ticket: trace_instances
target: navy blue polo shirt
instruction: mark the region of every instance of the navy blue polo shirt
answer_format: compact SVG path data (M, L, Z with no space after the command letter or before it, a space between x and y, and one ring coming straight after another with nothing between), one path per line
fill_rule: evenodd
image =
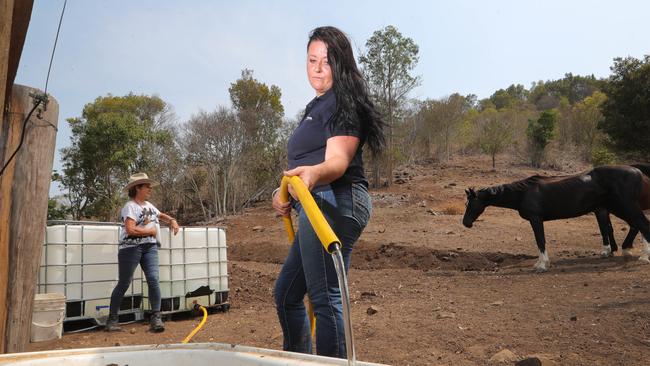
M315 98L306 106L305 113L302 120L289 139L287 147L288 153L288 168L292 169L301 166L312 166L322 163L325 159L326 144L328 139L335 136L353 136L361 138L356 152L347 169L342 177L328 184L315 187L311 192L318 192L330 188L334 189L355 183L368 184L364 174L362 155L362 147L364 140L360 128L342 127L334 127L332 123L333 117L336 111L336 97L332 88L324 94Z

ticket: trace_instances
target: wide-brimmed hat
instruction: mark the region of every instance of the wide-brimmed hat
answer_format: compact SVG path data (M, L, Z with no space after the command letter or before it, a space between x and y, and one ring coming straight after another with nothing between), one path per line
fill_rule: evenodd
M146 173L136 173L130 176L127 184L123 189L123 191L127 191L131 188L138 185L143 184L149 184L153 187L159 185L159 183L149 178Z

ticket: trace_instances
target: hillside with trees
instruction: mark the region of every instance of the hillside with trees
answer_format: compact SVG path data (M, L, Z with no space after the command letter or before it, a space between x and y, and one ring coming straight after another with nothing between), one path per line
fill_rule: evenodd
M522 84L505 86L484 99L451 91L447 96L421 99L410 98L413 89L425 82L436 82L413 72L420 58L418 45L393 25L376 31L367 41L358 59L373 96L387 123L387 147L382 156L366 160L367 175L373 187L392 185L395 170L399 165L448 161L458 155L488 155L494 170L498 156L506 154L534 168L560 169L577 163L597 165L644 160L650 151L650 55L640 59L630 57L614 59L610 76L602 79L566 73L562 79L531 82L529 89ZM228 88L232 105L218 105L211 111L197 111L188 121L178 121L163 96L151 95L100 96L86 105L78 117L67 120L72 129L71 146L62 149L63 170L52 175L62 188L63 196L50 202L50 218L87 219L115 221L123 196L120 191L131 173L145 171L162 183L154 198L162 211L173 213L184 224L212 222L231 214L236 214L252 203L265 198L277 185L286 160L286 141L302 116L286 117L281 100L282 91L270 81L256 80L253 70L243 69L239 79L233 81Z

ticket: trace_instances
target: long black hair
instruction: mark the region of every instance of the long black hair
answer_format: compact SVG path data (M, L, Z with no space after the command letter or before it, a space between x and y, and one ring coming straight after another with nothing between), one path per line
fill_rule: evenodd
M323 41L327 46L328 62L331 68L333 80L333 90L336 97L337 109L332 121L334 127L352 127L356 129L360 129L373 155L378 155L381 151L385 144L384 128L385 124L369 97L368 87L357 66L349 39L340 29L329 26L315 28L310 34L307 49L312 41Z

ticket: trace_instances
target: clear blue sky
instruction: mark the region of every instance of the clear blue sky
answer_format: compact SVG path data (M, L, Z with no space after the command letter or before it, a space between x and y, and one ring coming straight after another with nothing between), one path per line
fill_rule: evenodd
M422 85L410 95L419 99L438 98L457 92L464 94L473 93L483 98L513 83L519 83L529 88L532 81L562 78L565 73L608 77L613 57L650 55L650 21L650 2L639 0L585 1L581 0L513 1L500 0L430 1L258 1L70 0L67 5L48 90L60 103L59 127L54 168L60 170L59 149L69 145L70 132L65 119L80 116L84 105L103 95L146 94L156 94L172 105L181 123L200 110L212 110L218 105L229 105L228 86L239 77L243 68L253 69L258 81L281 87L286 117L293 117L313 96L305 75L304 65L307 35L311 29L321 25L333 25L347 32L357 50L363 50L366 41L374 31L393 24L405 36L412 38L420 46L420 61L415 73L422 77ZM43 89L50 55L63 0L35 0L32 16L16 82Z

